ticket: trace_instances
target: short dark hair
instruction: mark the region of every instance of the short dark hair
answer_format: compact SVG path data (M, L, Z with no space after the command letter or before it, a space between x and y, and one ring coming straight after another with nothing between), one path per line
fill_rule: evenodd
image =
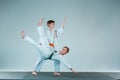
M55 21L53 20L48 20L47 23L47 25L53 23L55 23Z
M62 47L67 49L67 53L68 53L70 49L68 49L70 48L66 46Z

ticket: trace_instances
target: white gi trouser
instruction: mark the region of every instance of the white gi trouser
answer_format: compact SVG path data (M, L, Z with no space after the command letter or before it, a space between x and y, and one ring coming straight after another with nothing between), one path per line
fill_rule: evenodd
M38 44L40 43L37 43L29 37L27 35L24 39L25 41L29 43L35 47L36 47L39 52L41 56L41 60L37 62L36 66L35 67L35 71L37 71L41 70L42 67L44 63L46 58L49 57L50 53L51 55L51 51L50 51L44 47L40 45ZM62 55L58 52L53 55L51 60L53 60L55 64L55 71L58 72L59 72L60 68L59 66L60 64L61 63L67 67L69 69L73 68L69 65L68 64L64 59ZM57 64L59 65L56 65Z

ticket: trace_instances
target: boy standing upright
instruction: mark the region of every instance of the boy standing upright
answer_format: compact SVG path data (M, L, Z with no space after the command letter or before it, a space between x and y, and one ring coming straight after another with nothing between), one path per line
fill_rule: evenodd
M56 50L55 48L56 46L55 47L55 42L60 35L63 31L65 22L66 20L66 15L61 26L56 30L54 29L55 25L55 21L53 20L51 20L47 21L47 24L48 28L46 31L45 28L42 26L43 24L44 19L43 18L39 21L38 25L39 25L37 29L40 36L39 40L39 44L47 48L52 52ZM54 61L55 70L54 75L60 76L59 75L61 74L57 72L61 71L60 70L60 62L56 60L57 61ZM35 73L33 70L33 75Z

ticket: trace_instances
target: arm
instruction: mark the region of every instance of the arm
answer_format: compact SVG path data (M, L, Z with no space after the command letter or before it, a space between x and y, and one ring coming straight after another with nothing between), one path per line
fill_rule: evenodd
M57 60L61 62L59 63L61 63L66 67L69 69L73 68L69 65L68 64L62 55L57 54L57 55L52 57L53 60Z
M63 30L64 28L64 27L67 17L65 15L62 25Z
M67 17L65 16L62 24L61 27L60 27L56 30L57 34L56 32L57 37L60 36L60 35L63 31L64 27Z
M60 61L63 65L69 69L73 68L66 62L66 61L62 56L60 60Z
M73 73L78 74L78 72L77 72L72 68L70 69Z
M68 64L64 58L62 56L61 61L62 64L63 62L63 66L64 65L74 73L77 74L77 72L69 65Z
M77 73L66 61L62 55L58 55L56 56L51 57L53 58L51 59L60 61L60 63L61 63L70 70L74 73Z
M40 36L40 37L43 36L44 36L45 32L44 34L44 29L42 25L43 25L44 18L43 18L38 22L38 26L39 26L37 29Z

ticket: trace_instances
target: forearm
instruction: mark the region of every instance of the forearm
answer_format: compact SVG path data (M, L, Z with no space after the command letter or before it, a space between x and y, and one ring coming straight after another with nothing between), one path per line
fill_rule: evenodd
M63 21L62 25L61 25L64 30L64 27L67 17L65 16Z
M61 58L61 64L62 62L64 66L69 69L72 69L72 67L68 64L64 58Z

